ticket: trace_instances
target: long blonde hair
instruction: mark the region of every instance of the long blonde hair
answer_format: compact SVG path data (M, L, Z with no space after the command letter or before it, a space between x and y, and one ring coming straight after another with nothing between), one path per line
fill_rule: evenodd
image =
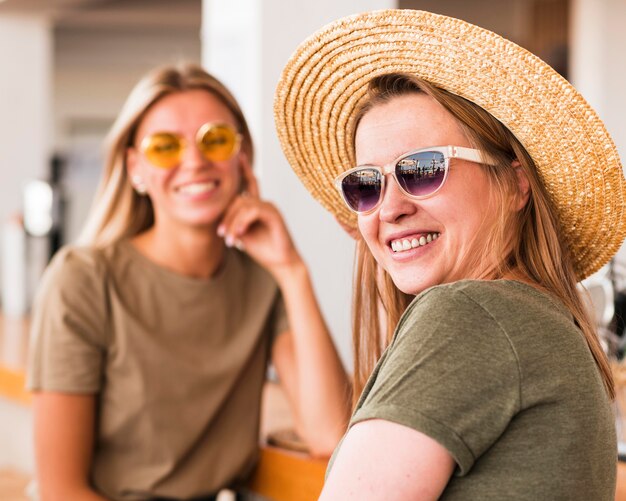
M152 204L148 196L139 196L131 186L126 167L126 157L127 149L134 144L136 131L147 111L158 101L168 95L194 89L205 90L219 99L231 112L243 137L241 149L253 163L253 143L247 123L239 105L233 96L222 83L199 66L192 64L175 65L156 68L141 79L131 92L107 137L105 166L89 215L78 240L79 244L103 247L121 239L134 236L149 228L154 223L154 214Z
M608 361L599 341L596 330L577 289L577 278L569 251L564 241L555 210L538 175L533 160L522 145L506 127L481 107L413 76L404 74L388 74L373 79L369 85L367 98L356 115L354 131L362 117L375 106L385 103L398 96L420 93L430 96L450 112L460 125L473 146L495 159L496 166L484 166L492 185L499 209L495 223L484 240L483 252L475 256L490 257L486 261L494 264L471 278L497 279L506 276L514 276L533 284L549 293L568 308L581 331L599 369L608 395L614 397L613 379ZM363 239L359 237L356 248L353 309L354 373L354 405L385 346L389 344L396 325L412 298L398 289L387 272L378 265ZM517 212L506 210L507 205L518 192L517 174L512 163L517 159L529 182L529 198L524 208Z

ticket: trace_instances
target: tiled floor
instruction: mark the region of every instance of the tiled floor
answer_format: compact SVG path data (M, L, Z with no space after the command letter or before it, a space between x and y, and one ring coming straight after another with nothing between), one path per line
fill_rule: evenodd
M30 479L25 475L12 470L0 469L0 499L3 501L29 501L29 498L25 494L25 489Z

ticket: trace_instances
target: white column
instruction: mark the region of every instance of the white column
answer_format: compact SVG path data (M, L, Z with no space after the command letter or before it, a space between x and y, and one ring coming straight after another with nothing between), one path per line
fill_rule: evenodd
M280 73L296 46L317 29L337 18L361 11L396 7L396 2L391 0L318 0L314 2L297 2L285 0L203 0L203 64L230 87L240 101L249 120L256 144L257 159L255 169L259 175L263 196L274 202L282 211L299 249L309 265L321 306L346 365L351 365L350 345L351 335L350 318L352 287L353 241L340 229L331 216L314 201L293 173L284 158L276 136L273 117L273 95Z
M231 0L227 2L216 0L204 0L202 11L202 64L226 85L236 98L243 109L254 139L257 143L257 154L261 149L259 145L262 125L261 112L262 89L260 83L263 58L261 39L262 28L261 21L262 0ZM256 167L259 168L260 163L257 157Z
M605 100L603 90L606 78L605 52L607 48L608 39L605 34L606 10L605 5L607 0L572 0L570 26L570 52L569 56L570 80L600 115L604 114Z
M626 82L626 61L624 53L626 46L626 2L622 0L572 0L570 55L571 81L596 110L602 119L616 144L624 166L626 162L626 96L624 92L624 82ZM616 259L617 284L620 289L626 288L626 245L623 245Z
M626 3L622 0L572 0L570 51L571 80L574 85L597 111L604 122L617 145L622 159L626 158L626 128L623 123L626 112L626 98L623 91L626 78L626 60L623 55L626 44Z
M606 17L607 21L603 31L606 38L606 46L603 55L603 61L605 68L604 91L605 101L602 116L610 133L615 141L626 173L626 95L624 90L626 81L626 28L626 0L605 0L607 4L606 9ZM626 242L620 250L615 261L616 280L618 287L622 290L626 290Z
M52 29L48 19L38 16L1 15L0 20L0 66L2 73L0 80L0 109L3 115L0 124L0 226L21 211L23 187L27 181L46 175L50 149L52 76ZM0 262L4 256L0 253ZM15 288L14 293L20 292Z
M606 70L605 89L605 119L607 127L615 140L619 149L623 164L626 164L626 128L625 124L626 110L626 95L624 91L626 80L626 0L606 0L607 5L606 12L607 23L604 27L603 32L606 38L606 49L603 54L603 62Z
M20 210L22 186L27 179L45 175L49 156L50 140L52 78L52 30L48 20L40 17L1 15L0 20L0 66L2 70L0 81L0 106L3 118L0 122L0 167L2 174L2 181L0 185L0 220L5 220L10 213Z

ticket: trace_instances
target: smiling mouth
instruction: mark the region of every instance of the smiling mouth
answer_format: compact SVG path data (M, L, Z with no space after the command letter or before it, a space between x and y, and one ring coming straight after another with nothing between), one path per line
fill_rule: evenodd
M417 236L410 238L402 238L391 241L389 245L393 252L396 253L407 251L415 248L427 245L434 241L441 235L437 232L430 233L424 234L418 237Z
M181 186L176 189L179 193L191 195L196 195L208 193L216 189L218 185L218 181L212 181L206 182L192 183Z

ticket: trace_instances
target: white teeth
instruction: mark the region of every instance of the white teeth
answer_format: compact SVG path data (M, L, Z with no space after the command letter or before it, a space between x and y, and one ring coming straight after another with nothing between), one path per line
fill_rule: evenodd
M185 194L195 195L199 194L206 193L215 189L217 183L214 181L211 182L195 183L185 185L178 188L178 191Z
M437 233L432 233L420 236L419 238L405 239L401 239L393 240L390 245L394 253L395 252L400 252L405 251L422 246L426 245L437 239L440 235Z

